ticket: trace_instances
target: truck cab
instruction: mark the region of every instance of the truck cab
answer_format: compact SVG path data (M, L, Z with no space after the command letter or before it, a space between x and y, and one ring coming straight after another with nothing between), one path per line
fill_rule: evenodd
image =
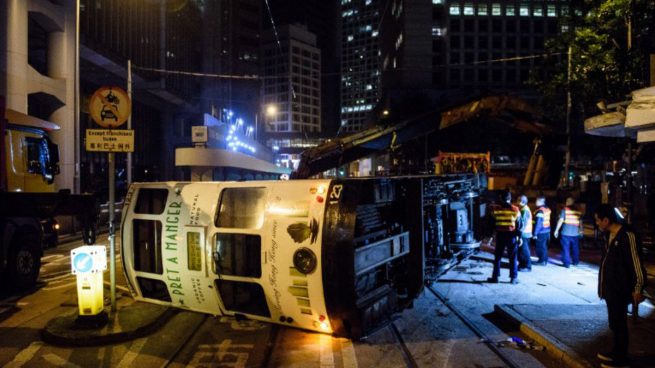
M51 141L47 134L49 131L60 130L58 125L10 110L5 113L8 123L5 128L4 141L6 160L5 159L6 191L11 192L54 192L54 178L59 172L59 153L58 146Z

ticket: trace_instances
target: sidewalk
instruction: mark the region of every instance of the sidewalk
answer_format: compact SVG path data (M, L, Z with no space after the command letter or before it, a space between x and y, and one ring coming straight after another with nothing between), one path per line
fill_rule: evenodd
M529 290L534 290L532 285L545 286L544 282L553 283L590 302L589 304L570 304L571 301L550 300L546 301L533 300L523 291L523 295L505 304L497 304L493 307L497 313L515 323L522 332L539 345L545 346L547 352L568 367L582 368L599 367L601 362L595 357L598 352L610 350L613 343L608 324L607 310L604 302L597 299L596 292L598 265L600 261L600 250L592 248L581 248L581 266L565 270L561 265L558 247L549 247L550 264L546 267L540 266L532 266L533 272L518 274L523 286L529 284ZM648 367L655 367L655 273L655 260L651 257L645 257L644 261L648 275L648 283L645 293L651 297L639 305L639 321L634 322L631 314L628 315L628 325L630 336L630 349L631 367L643 368ZM482 252L473 257L491 262L494 255ZM483 247L488 251L494 252L492 247ZM508 272L504 268L501 272Z
M117 310L114 314L110 312L110 307L106 305L105 310L109 315L109 320L104 327L96 328L88 328L79 326L75 321L78 316L78 311L50 320L41 331L41 336L44 342L60 346L93 346L117 343L134 339L145 336L155 331L165 324L175 313L174 309L164 306L148 303L138 302L128 296L116 297Z
M532 339L538 344L545 346L548 353L555 356L569 367L583 368L598 367L601 362L595 357L598 352L611 349L612 343L611 333L608 327L606 306L600 304L596 305L540 305L522 304L508 305L495 305L495 311L520 324L520 330ZM629 315L630 347L630 354L632 367L655 367L655 309L651 303L645 302L640 305L638 321L636 325Z

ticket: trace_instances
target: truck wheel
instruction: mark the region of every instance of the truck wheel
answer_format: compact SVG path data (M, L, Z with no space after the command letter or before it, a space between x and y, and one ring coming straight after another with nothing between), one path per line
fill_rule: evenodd
M8 261L9 280L11 287L17 290L23 290L33 287L36 283L39 274L41 263L41 245L37 237L29 235L19 235L13 240Z

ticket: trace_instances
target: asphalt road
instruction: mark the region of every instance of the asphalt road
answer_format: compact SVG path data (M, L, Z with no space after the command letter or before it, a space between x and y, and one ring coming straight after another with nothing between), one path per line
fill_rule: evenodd
M96 347L73 348L53 346L41 342L39 332L48 321L65 313L73 313L77 307L75 278L70 272L70 250L82 244L78 241L66 243L45 252L39 288L19 295L3 295L0 304L0 366L9 367L169 367L195 366L202 367L453 367L506 367L509 362L518 367L561 367L561 363L554 360L544 351L522 350L506 346L500 348L503 358L494 353L487 345L504 341L511 336L523 336L493 313L493 305L497 303L542 303L560 298L568 303L596 303L593 264L574 270L575 277L541 280L537 268L519 286L503 283L507 270L503 270L500 284L481 283L491 272L491 264L485 260L487 253L464 262L445 275L432 287L446 297L449 303L482 332L483 338L473 332L460 318L432 293L426 291L414 303L413 307L396 316L393 323L380 329L362 341L355 341L254 321L238 321L231 318L210 316L181 310L163 327L149 336L120 344ZM118 298L128 298L119 257L117 257ZM106 236L99 236L99 243L108 243ZM551 264L551 272L560 267Z

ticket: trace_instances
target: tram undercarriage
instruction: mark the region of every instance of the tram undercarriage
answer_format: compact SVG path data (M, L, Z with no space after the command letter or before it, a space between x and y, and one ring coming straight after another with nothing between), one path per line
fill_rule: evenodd
M476 177L470 176L415 177L350 181L344 188L341 202L333 209L327 204L323 248L324 272L323 276L326 293L326 303L335 333L356 338L363 336L390 318L392 314L408 306L423 288L424 283L432 280L480 247L480 220L485 208L478 201L480 187Z

